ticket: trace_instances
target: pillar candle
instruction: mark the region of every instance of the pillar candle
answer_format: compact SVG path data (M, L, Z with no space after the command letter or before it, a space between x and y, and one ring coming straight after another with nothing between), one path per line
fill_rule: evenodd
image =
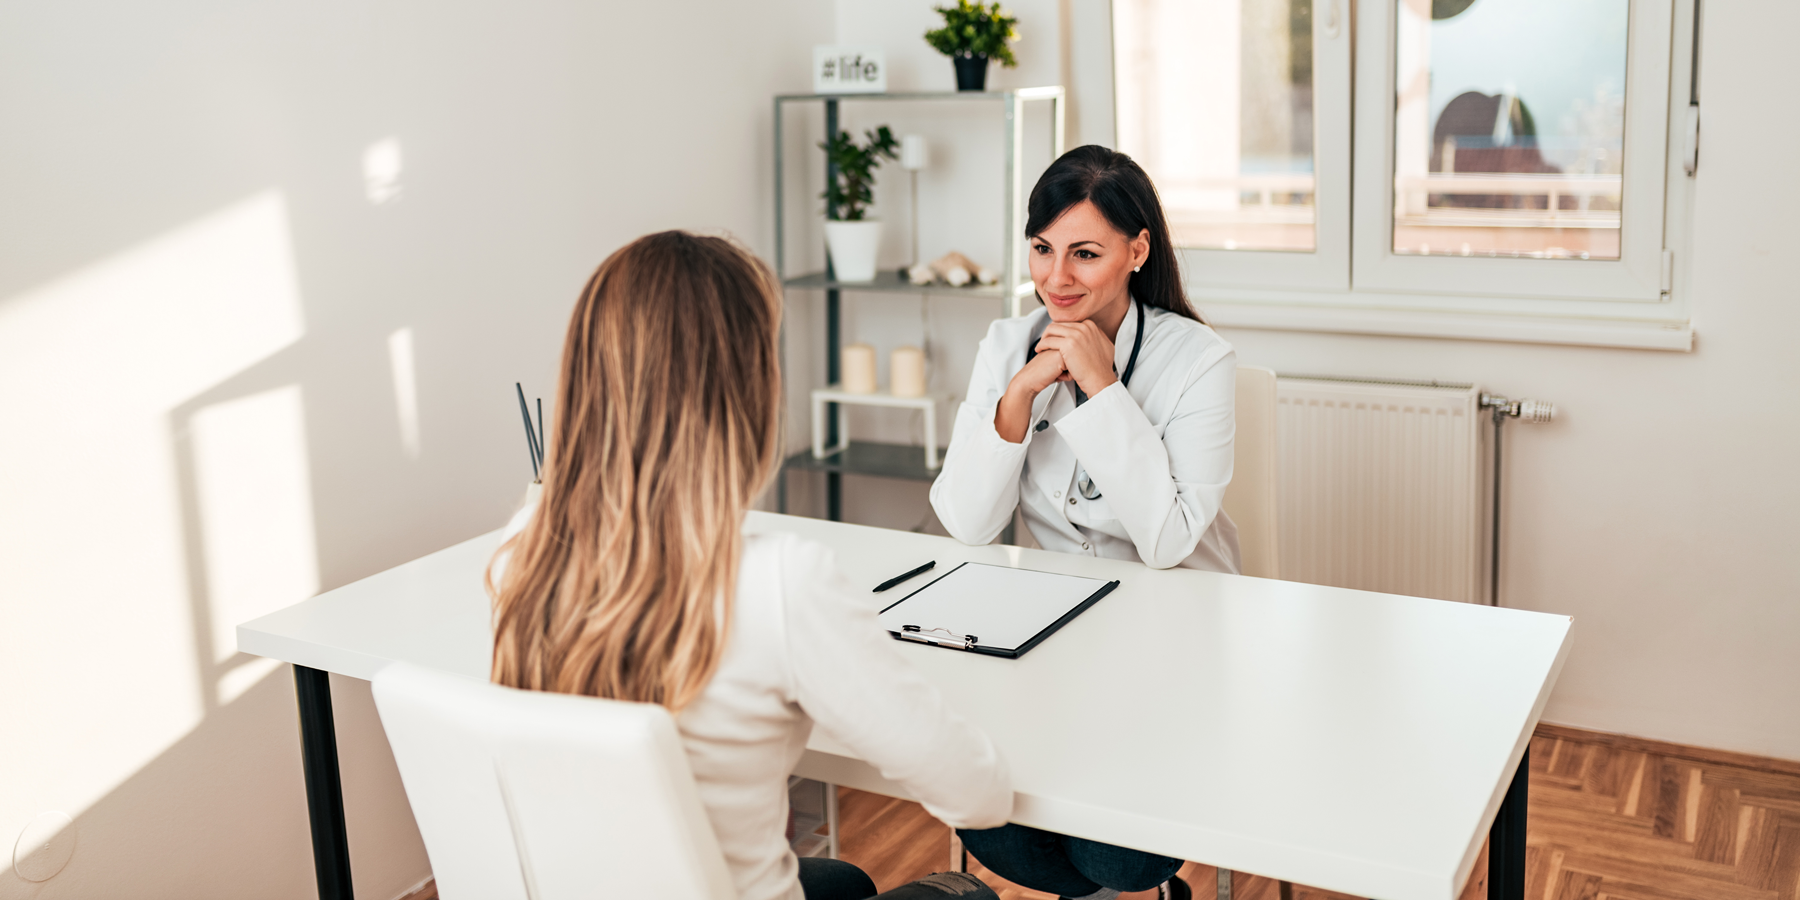
M877 388L875 351L872 345L865 343L854 343L843 346L841 354L842 389L850 393L867 394L875 392Z
M901 164L904 169L916 171L925 168L929 165L929 153L927 141L922 135L911 134L901 137Z
M890 382L892 394L897 397L920 397L926 394L926 379L924 355L921 349L913 346L903 346L892 351L890 358Z

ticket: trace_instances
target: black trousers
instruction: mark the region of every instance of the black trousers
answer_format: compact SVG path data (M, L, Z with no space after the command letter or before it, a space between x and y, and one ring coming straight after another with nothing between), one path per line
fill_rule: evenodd
M943 900L947 897L960 897L969 900L998 900L997 895L974 876L963 873L939 873L878 895L873 881L859 868L852 864L838 860L811 858L800 858L799 877L806 900Z

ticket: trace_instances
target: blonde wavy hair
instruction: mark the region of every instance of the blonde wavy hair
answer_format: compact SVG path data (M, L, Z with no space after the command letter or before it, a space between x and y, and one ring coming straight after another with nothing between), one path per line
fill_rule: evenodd
M568 326L555 409L558 421L547 446L541 505L526 527L499 550L507 558L497 586L491 564L487 581L495 619L492 681L514 687L655 703L677 712L696 698L714 674L724 651L741 552L742 519L773 473L779 440L780 378L777 356L781 301L776 281L764 263L729 240L672 231L642 237L606 258L585 287Z

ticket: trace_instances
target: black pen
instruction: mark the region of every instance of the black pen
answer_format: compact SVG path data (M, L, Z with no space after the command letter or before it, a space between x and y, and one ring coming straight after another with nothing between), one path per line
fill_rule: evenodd
M877 593L885 591L935 567L935 561L930 561L918 567L884 582L872 590Z

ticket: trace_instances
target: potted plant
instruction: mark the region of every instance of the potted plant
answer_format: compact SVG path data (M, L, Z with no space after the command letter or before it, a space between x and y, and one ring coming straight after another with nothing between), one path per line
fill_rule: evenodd
M1004 11L997 0L991 4L959 0L954 7L933 7L944 18L944 26L926 33L924 37L933 48L953 59L959 91L984 91L989 60L997 60L1010 69L1018 64L1009 43L1018 39L1016 28L1018 20Z
M839 281L864 282L874 280L881 223L865 218L873 199L874 171L884 158L898 159L898 142L887 125L865 132L865 142L859 146L849 132L845 131L820 144L836 173L822 196L827 202L826 236L835 278Z

